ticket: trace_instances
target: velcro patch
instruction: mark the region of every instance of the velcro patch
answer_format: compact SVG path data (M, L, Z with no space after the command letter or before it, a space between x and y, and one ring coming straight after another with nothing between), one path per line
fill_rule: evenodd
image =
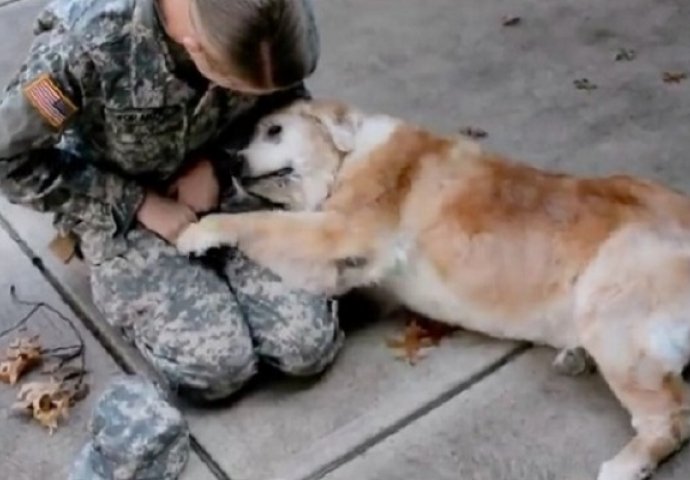
M49 74L42 74L24 87L23 91L26 98L42 117L46 121L53 127L59 129L79 110L70 99L64 94L56 83Z

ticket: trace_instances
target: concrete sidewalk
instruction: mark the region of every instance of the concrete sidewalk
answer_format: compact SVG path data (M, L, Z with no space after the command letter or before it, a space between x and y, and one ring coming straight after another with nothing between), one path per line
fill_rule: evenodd
M663 71L690 71L690 4L682 0L582 0L576 3L533 0L459 2L455 0L331 0L316 2L323 39L323 58L319 72L310 85L315 93L347 100L372 110L388 112L449 132L470 126L488 131L487 146L544 166L585 173L625 172L643 174L690 191L690 135L690 81L671 84L662 81ZM225 409L187 410L198 454L186 475L189 479L275 480L325 478L330 480L445 479L482 480L593 479L600 463L619 450L631 434L628 419L598 377L559 378L549 368L553 353L463 333L445 342L414 368L393 359L384 342L402 326L372 321L350 332L346 349L332 370L316 383L298 383L282 380L261 383ZM0 244L29 258L1 267L0 278L36 278L44 286L31 293L64 301L98 336L105 349L93 345L94 365L104 379L118 370L109 353L125 368L147 372L146 364L107 328L91 303L84 266L74 263L65 268L46 252L52 233L48 218L0 202L1 223L9 236L0 236ZM0 428L0 458L23 478L60 479L84 430L81 416L64 429L64 437L40 438L47 449L26 456L12 448L15 428ZM31 21L45 0L19 0L0 8L0 84L4 84L21 61L30 41ZM661 469L658 480L685 480L690 467L690 451L685 451ZM577 89L575 81L586 79L597 88ZM514 26L503 26L504 17L522 17ZM635 54L616 61L622 48Z

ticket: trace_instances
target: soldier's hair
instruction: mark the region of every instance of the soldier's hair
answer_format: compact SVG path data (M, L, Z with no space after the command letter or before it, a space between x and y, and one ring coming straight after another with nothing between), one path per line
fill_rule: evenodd
M285 88L300 82L313 73L317 66L319 55L319 38L310 0L193 0L199 26L214 49L224 57L219 60L244 80L260 88Z

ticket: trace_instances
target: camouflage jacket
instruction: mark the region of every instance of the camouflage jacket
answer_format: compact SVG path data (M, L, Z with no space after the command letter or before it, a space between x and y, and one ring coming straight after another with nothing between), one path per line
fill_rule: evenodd
M237 94L208 83L191 68L181 49L167 37L157 15L154 0L53 0L38 17L35 29L36 37L25 63L7 87L0 101L0 191L11 201L56 214L56 224L63 231L72 231L93 246L92 258L120 253L126 246L124 236L133 224L145 187L164 185L195 152L233 136L246 135L248 127L264 112L298 96L308 96L303 86L288 92L259 98Z

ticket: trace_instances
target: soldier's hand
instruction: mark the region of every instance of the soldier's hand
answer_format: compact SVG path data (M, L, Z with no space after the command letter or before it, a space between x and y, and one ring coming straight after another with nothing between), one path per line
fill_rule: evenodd
M170 192L171 196L187 206L197 213L208 212L215 209L218 205L220 192L219 183L215 175L214 169L210 161L202 159L180 177L172 186Z
M190 207L172 199L167 198L149 191L137 213L137 219L144 227L158 235L170 243L174 243L181 232L192 223L197 222L197 217Z

